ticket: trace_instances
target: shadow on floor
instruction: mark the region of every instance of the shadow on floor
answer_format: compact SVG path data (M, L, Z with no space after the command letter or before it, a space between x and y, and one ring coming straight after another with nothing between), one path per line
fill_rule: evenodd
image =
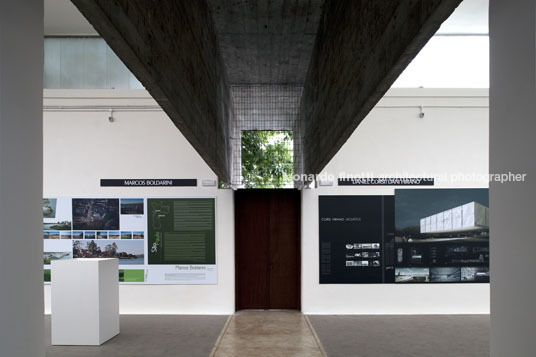
M51 346L50 331L50 315L45 315L45 330L46 356L55 357L63 356L76 357L93 357L104 356L108 357L123 356L134 357L141 356L146 357L161 356L208 357L229 316L157 315L121 315L120 322L120 334L100 346Z
M349 356L364 357L388 357L392 356L401 357L452 357L478 357L489 356L489 339L490 319L489 315L412 315L404 316L396 315L368 316L364 315L336 316L308 315L310 320L326 352L329 357L345 357Z

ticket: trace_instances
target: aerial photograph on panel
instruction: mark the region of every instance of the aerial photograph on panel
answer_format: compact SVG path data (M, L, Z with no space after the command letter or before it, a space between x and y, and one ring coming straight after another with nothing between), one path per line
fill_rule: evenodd
M75 230L119 230L119 199L73 199L72 202L73 228Z

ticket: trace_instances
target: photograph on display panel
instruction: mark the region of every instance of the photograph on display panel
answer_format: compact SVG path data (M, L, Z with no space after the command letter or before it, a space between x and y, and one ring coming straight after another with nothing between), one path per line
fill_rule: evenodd
M43 215L43 231L71 231L72 227L72 214L70 204L70 200L66 198L43 198L43 203L42 207Z
M430 273L429 268L395 268L395 283L428 283L430 280Z
M395 260L396 272L403 273L409 268L422 268L429 269L429 281L435 283L489 282L489 204L488 189L396 189L395 194ZM397 275L396 282L407 282L404 278Z
M72 198L72 206L73 228L75 230L119 230L119 199L103 199L99 198L93 199Z
M86 240L82 241L76 240L73 243L73 258L118 258L120 265L131 264L144 265L144 245L142 241L113 241L109 240L105 241Z
M56 209L57 199L53 198L43 198L43 203L42 207L43 215L44 218L55 218L56 213Z
M143 215L144 213L144 199L142 198L125 198L121 199L121 214L124 215Z
M51 264L52 261L57 260L71 259L72 257L72 253L71 251L65 252L46 252L46 250L43 254L43 265L47 265Z

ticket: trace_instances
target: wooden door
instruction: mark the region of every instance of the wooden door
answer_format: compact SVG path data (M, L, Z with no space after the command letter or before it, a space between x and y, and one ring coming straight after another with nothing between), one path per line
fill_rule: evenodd
M236 190L235 197L235 254L236 286L236 309L300 309L300 214L301 196L298 190L248 190Z

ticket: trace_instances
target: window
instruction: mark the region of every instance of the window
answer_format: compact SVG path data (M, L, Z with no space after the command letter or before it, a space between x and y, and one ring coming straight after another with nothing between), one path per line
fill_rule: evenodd
M108 46L102 38L92 37L52 37L44 39L44 88L79 89L85 88L98 89L143 89L142 85Z

